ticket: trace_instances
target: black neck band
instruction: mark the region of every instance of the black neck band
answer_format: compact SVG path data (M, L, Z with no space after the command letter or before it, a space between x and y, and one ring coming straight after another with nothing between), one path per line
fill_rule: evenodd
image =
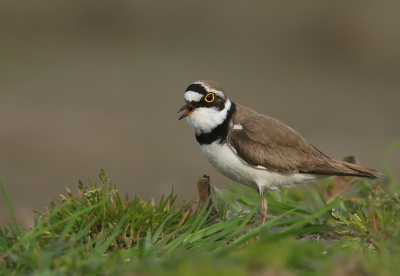
M211 132L198 135L196 133L196 139L200 145L206 144L210 144L219 139L220 143L224 143L227 137L228 132L229 128L229 123L231 120L232 116L235 112L236 111L236 107L235 103L231 102L231 106L229 110L228 111L227 116L223 122L211 131Z

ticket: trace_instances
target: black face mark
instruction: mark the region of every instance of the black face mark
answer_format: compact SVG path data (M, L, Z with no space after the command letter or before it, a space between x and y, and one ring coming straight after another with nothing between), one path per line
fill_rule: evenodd
M189 85L185 92L187 91L191 91L199 93L203 95L203 98L198 102L191 102L191 105L195 108L202 107L211 108L213 107L219 110L223 110L225 106L225 99L219 97L213 93L208 91L201 84L197 84L196 83ZM214 99L211 101L209 100Z

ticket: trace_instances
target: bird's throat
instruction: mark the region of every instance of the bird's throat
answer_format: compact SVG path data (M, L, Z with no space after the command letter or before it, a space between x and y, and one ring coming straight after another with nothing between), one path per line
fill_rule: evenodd
M211 130L206 132L207 131L199 132L195 131L196 138L197 142L201 145L206 144L210 144L217 140L219 140L220 143L224 143L226 140L229 128L229 123L231 120L233 115L236 111L236 104L232 102L229 102L229 107L227 104L223 111L226 111L225 115L223 119L219 124L215 124L213 128L209 129Z

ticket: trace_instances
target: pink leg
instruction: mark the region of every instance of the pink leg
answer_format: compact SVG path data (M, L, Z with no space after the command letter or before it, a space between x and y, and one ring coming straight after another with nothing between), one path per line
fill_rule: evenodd
M263 198L261 205L261 216L259 224L259 226L262 226L265 222L267 211L268 203L266 199L264 197L265 187L261 186L258 190L258 192L261 198Z
M262 226L265 222L267 211L268 203L266 199L264 198L261 204L261 216L259 226Z

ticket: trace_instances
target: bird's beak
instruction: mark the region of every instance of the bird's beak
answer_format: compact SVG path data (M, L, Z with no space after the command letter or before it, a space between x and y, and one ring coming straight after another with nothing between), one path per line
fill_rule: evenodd
M185 110L185 112L177 119L180 120L183 118L184 118L190 114L194 109L190 103L191 102L187 102L186 104L179 109L177 113L181 112L181 111Z

